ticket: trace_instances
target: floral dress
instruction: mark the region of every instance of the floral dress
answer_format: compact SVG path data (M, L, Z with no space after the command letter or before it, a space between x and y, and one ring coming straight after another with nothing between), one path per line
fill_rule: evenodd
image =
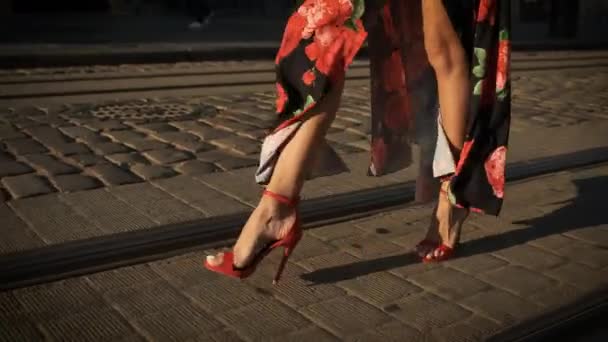
M259 184L266 184L272 175L276 161L283 148L300 127L303 115L317 104L345 74L347 69L367 39L371 72L371 152L369 176L380 176L410 166L411 144L416 142L421 148L421 172L437 177L451 176L449 196L453 204L480 212L496 215L500 212L504 195L505 163L510 122L510 80L509 76L510 54L510 0L444 0L444 6L467 54L470 68L471 96L466 139L458 161L452 157L441 123L440 109L438 105L436 78L428 62L424 47L421 0L306 0L288 20L281 45L276 57L277 93L276 109L279 123L266 138L263 145L256 179ZM336 173L331 170L320 170L329 174ZM318 170L313 174L320 175L325 173Z

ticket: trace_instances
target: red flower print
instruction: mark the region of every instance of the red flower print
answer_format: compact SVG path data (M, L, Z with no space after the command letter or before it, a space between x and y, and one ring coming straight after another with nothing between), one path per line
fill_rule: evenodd
M499 146L489 157L485 163L485 168L488 181L492 187L494 194L497 198L503 198L504 196L505 173L506 157L507 148L504 146Z
M458 175L461 171L467 158L474 143L474 140L470 140L465 142L461 151L459 159L456 170L456 175Z
M315 66L318 71L324 75L328 75L329 76L333 69L341 59L343 56L343 50L345 38L343 34L339 34L336 38L327 48L323 49L320 56L316 61Z
M336 20L340 14L341 10L340 4L335 0L308 0L298 9L297 13L306 19L306 24L301 33L301 37L304 39L310 38L319 29Z
M384 62L382 68L384 83L384 89L388 92L397 91L405 87L405 75L403 70L403 66L401 57L400 50L395 50L391 55L391 57Z
M510 40L501 40L499 44L499 49L497 69L496 82L496 90L499 91L504 89L508 76L509 67L510 45Z
M276 111L277 113L281 113L284 111L286 103L287 103L288 97L286 92L280 83L276 83L277 92L276 107Z
M386 107L386 113L384 117L384 122L387 128L397 131L401 131L408 128L409 122L408 117L409 119L410 108L409 97L404 88L400 91L391 93L387 98Z
M311 61L315 61L319 56L321 52L321 50L317 42L313 42L306 46L305 49L305 53L307 56Z
M309 70L305 72L302 78L303 82L307 85L309 86L312 85L316 78L316 77L313 71L311 70Z
M495 13L496 11L495 0L481 0L479 6L479 11L477 17L477 21L479 22L483 22L489 19L490 25L494 26L495 22Z
M299 44L301 40L302 33L307 23L305 18L300 15L296 11L290 18L285 28L280 48L275 59L275 63L278 64L280 60L288 55L295 50L295 49Z

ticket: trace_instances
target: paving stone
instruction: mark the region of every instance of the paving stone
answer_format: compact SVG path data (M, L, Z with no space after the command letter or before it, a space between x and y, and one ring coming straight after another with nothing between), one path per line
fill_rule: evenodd
M242 155L249 155L254 154L259 152L261 148L261 144L257 141L250 139L242 137L236 136L230 136L218 139L210 140L211 144L227 150L233 151Z
M224 170L234 170L242 168L250 167L255 166L259 163L257 159L247 158L232 157L228 157L228 158L220 160L215 162L217 166Z
M62 316L40 323L42 328L52 340L75 341L94 341L127 340L133 340L137 341L137 337L141 338L129 323L116 311L104 303L99 305L84 312Z
M591 245L574 240L571 244L553 252L561 256L568 258L573 261L583 264L595 269L602 269L608 267L608 250L592 245Z
M192 157L191 155L183 151L178 150L174 149L162 149L160 150L154 150L145 152L144 156L155 163L165 165L187 160L191 159Z
M12 154L9 153L2 150L2 145L0 145L0 163L12 161L16 160L15 159Z
M418 293L423 290L419 287L414 285L410 282L397 277L389 273L383 272L377 272L359 276L356 278L344 281L338 283L339 286L347 290L351 294L355 295L366 302L371 303L378 307L384 307L393 302L408 296Z
M93 178L86 176L78 174L73 174L71 175L56 175L50 179L53 185L62 192L71 192L87 190L98 188L102 185L100 182Z
M491 290L478 293L461 301L462 305L482 314L487 317L505 324L510 324L524 320L540 312L541 308L535 304L502 290L496 289Z
M344 131L341 131L336 133L330 134L327 135L326 140L342 144L347 144L360 141L362 140L366 142L367 144L367 141L365 137L358 134L356 134Z
M91 120L84 124L84 126L94 131L107 131L124 130L130 128L123 124L118 120Z
M87 172L101 180L104 184L109 185L120 185L134 183L141 181L141 179L137 177L128 171L114 165L107 163L109 164L97 164L86 169Z
M201 161L197 160L191 160L179 164L175 166L175 170L176 170L180 173L188 175L198 175L212 173L216 171L216 167L211 163Z
M30 154L43 153L48 150L42 145L34 140L30 139L16 139L14 140L4 141L9 151L16 155L23 155Z
M154 133L151 135L155 138L169 144L177 144L185 142L201 141L198 137L192 134L184 132L178 131L165 131L167 132Z
M323 301L333 298L346 295L346 291L332 284L314 284L303 279L302 275L307 273L305 269L295 264L289 263L285 269L280 282L279 286L272 285L271 279L275 276L280 256L280 253L273 253L266 258L265 264L257 269L255 274L249 278L248 283L261 293L272 293L272 295L283 303L293 308L302 308Z
M159 165L151 165L138 163L131 166L130 170L135 174L145 180L151 180L163 178L167 178L173 176L177 174L174 170L168 167L163 166Z
M141 183L110 188L111 193L129 204L159 224L167 224L188 222L201 219L205 217L203 213L191 207L159 189L148 183Z
M220 313L230 312L234 310L240 310L254 303L265 303L271 301L275 301L269 293L257 290L230 280L234 279L222 279L220 275L214 274L209 274L207 280L196 285L185 288L183 292L187 294L189 298L195 301L209 312ZM266 317L276 314L269 311L262 311L269 313ZM201 260L198 263L199 270Z
M175 146L183 150L189 151L189 152L193 153L197 153L211 150L215 149L215 147L211 145L201 141L185 141L178 143L174 143Z
M236 335L233 331L226 329L221 330L217 329L212 332L205 332L195 337L185 339L184 342L242 342L243 340Z
M81 143L66 143L64 144L60 144L50 145L49 147L52 152L58 155L69 156L76 154L85 154L91 152L89 148L85 145Z
M21 198L45 194L53 192L54 190L44 179L33 174L24 175L2 178L2 183L13 198Z
M561 248L569 245L574 242L572 239L562 235L556 234L539 238L538 238L527 243L533 246L538 247L550 251L561 249Z
M221 139L232 135L228 132L219 130L209 126L196 122L197 123L190 125L192 126L182 128L183 130L198 136L201 140L206 141L210 141L216 139Z
M565 236L585 242L594 245L604 248L608 248L608 225L603 225L607 229L600 229L600 227L588 228L583 228L575 230L570 231L564 234Z
M60 195L61 199L72 207L77 212L102 229L107 233L113 233L128 232L151 228L157 225L151 219L144 214L136 210L128 203L122 201L103 188Z
M210 314L193 305L183 305L170 307L164 310L143 316L135 317L131 322L140 329L148 333L147 336L152 336L159 341L180 340L184 340L202 333L221 329L224 326Z
M532 270L542 271L557 266L566 262L564 258L551 254L532 246L524 244L501 250L493 254L507 261L512 264L519 265Z
M0 164L0 178L8 176L13 176L25 174L34 171L30 167L22 163L15 161L2 161Z
M341 337L350 335L370 329L391 321L391 318L383 312L355 297L343 296L309 306L299 311L310 319L316 324L326 329L335 335Z
M507 262L488 254L475 254L475 255L464 257L459 258L446 262L446 265L450 267L471 275L476 275L482 272L497 269L506 265L507 265Z
M564 283L572 285L580 289L587 290L598 288L602 288L608 285L608 278L602 272L580 264L569 263L553 269L546 271L545 274Z
M295 311L291 310L279 302L268 297L265 301L252 303L239 309L220 314L219 317L238 333L239 335L251 340L259 341L263 340L268 336L282 335L297 331L310 325L310 322ZM259 315L260 312L267 313L263 315ZM255 320L249 319L256 316Z
M451 300L459 300L490 288L488 284L478 280L472 276L447 268L436 268L427 272L407 277L410 281L426 290L430 291L441 297Z
M342 239L333 240L331 244L359 258L366 259L374 258L385 255L398 253L403 251L403 247L392 243L388 241L369 234L362 234Z
M35 323L25 319L22 317L14 319L3 319L2 328L0 331L0 341L40 341L44 340L44 336Z
M266 337L265 339L269 341L276 342L284 341L303 342L313 341L318 342L338 342L338 339L319 327L314 326L309 328L300 329L296 331L285 335L273 336Z
M106 155L120 153L125 153L130 151L130 149L122 144L111 142L102 142L100 143L95 143L90 145L90 147L93 151L99 155Z
M72 166L62 162L51 156L47 154L32 154L21 157L23 160L32 166L39 172L47 176L75 173L79 171L79 170Z
M32 228L45 242L50 244L88 238L101 235L102 231L98 228L90 221L78 213L59 198L57 193L29 198L13 200L11 206Z
M453 342L464 342L481 341L499 332L503 328L498 323L483 317L475 315L465 321L457 323L448 327L433 331L433 335L438 341Z
M410 341L414 342L419 341L428 341L427 337L416 330L399 322L392 322L373 328L375 329L367 330L364 332L349 336L343 339L344 341L355 342L382 341Z
M157 180L153 182L155 186L160 188L183 201L189 205L203 212L208 216L219 215L223 215L241 212L249 208L237 201L208 187L202 183L188 176L181 175L172 178Z
M186 291L188 296L197 301L197 296L205 296L205 289L197 288L203 284L208 284L208 286L213 287L218 278L223 285L223 282L219 276L211 272L201 272L201 264L203 256L199 253L192 253L187 255L161 260L149 265L155 272L160 275L175 287ZM253 294L254 298L260 298L261 294L253 291L250 287L232 283L229 287L234 290L242 287L244 292ZM224 303L222 298L213 298L211 304L213 306L217 303ZM234 297L229 294L228 297ZM226 297L225 300L230 300ZM237 306L229 308L236 308Z
M141 140L139 139L145 138L146 135L142 133L136 131L130 130L119 130L121 131L116 131L104 132L103 135L110 138L115 141L120 142L124 142L136 140Z
M130 287L117 289L109 291L103 294L104 299L113 306L119 308L125 315L131 319L135 319L149 315L165 311L175 307L184 306L191 302L177 290L173 288L166 282L161 280L157 282L140 284L134 284Z
M11 126L5 125L7 126L4 125L0 126L0 141L4 141L16 139L20 139L27 138L27 135L24 134Z
M92 307L104 304L102 299L83 279L75 278L32 287L23 288L13 292L26 312L30 314L33 319L45 321L79 313L85 312Z
M517 266L508 266L478 275L480 279L494 285L495 287L504 289L514 293L524 298L529 296L540 290L556 285L556 282L537 272L530 271L524 268Z
M225 151L219 150L209 150L211 151L206 151L197 153L196 156L199 160L212 163L229 158L233 157L235 156Z
M178 131L177 130L177 128L166 123L162 122L157 122L159 123L149 123L137 125L134 127L136 130L144 132L148 134L153 134Z
M424 331L441 328L447 325L453 324L471 316L473 314L461 306L452 302L446 301L432 294L423 291L422 293L409 296L402 299L384 308L384 310L402 322L415 328L420 331Z
M140 138L142 139L124 141L124 144L140 152L141 152L166 149L170 147L168 144L155 140L147 138Z
M30 228L21 218L17 216L15 212L6 204L2 202L0 205L0 221L2 224L0 227L0 233L2 237L0 240L0 253L3 254L13 253L36 248L41 247L45 245L44 241L34 232ZM2 311L6 308L0 296L0 320L2 320L3 315ZM2 336L0 331L0 337Z
M25 129L24 131L38 141L46 145L64 144L71 141L65 136L56 128L49 126L38 126L36 127L30 127Z
M362 234L365 232L359 228L355 225L350 222L344 222L330 225L326 225L318 227L316 227L306 232L309 234L323 241L329 241L346 238L350 236Z
M13 120L12 119L12 124L21 129L23 129L29 127L41 125L40 123L29 118L23 117L18 117L17 119Z
M200 120L206 123L213 127L233 132L245 131L255 129L256 127L244 123L226 119L217 116L210 118L204 118Z
M102 157L91 153L87 153L83 154L78 154L72 155L65 159L67 161L74 165L79 167L84 168L95 165L100 164L108 163L108 161Z
M68 126L64 127L60 127L59 130L64 134L74 139L81 139L93 136L98 136L96 133L91 130L84 127L78 126Z
M540 306L547 308L551 308L559 306L563 307L567 303L573 303L576 299L581 297L585 291L581 290L576 287L563 283L558 285L538 292L530 297L528 298L533 301Z
M127 288L136 285L145 285L143 284L162 281L160 275L155 272L149 264L142 264L92 274L85 276L91 286L101 293L104 293L121 288Z
M137 164L145 164L149 163L147 159L137 152L131 152L127 153L123 153L111 154L104 157L109 160L113 163L121 167L125 168L132 165Z

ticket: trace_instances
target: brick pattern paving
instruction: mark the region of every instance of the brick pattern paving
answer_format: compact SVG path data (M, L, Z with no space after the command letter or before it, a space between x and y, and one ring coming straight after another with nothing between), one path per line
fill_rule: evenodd
M204 251L160 261L8 292L0 293L0 340L39 340L258 341L281 340L358 341L476 341L542 313L556 309L585 294L608 286L608 224L602 211L607 182L608 165L561 173L508 186L510 194L502 218L475 216L465 225L459 258L439 265L423 265L409 251L423 235L431 208L426 206L396 210L367 218L308 230L289 265L282 283L274 288L269 280L278 262L278 253L271 255L252 278L244 282L223 278L203 270L201 266Z
M267 130L274 122L274 94L270 92L192 98L150 99L56 106L49 108L28 107L0 109L0 193L5 200L37 196L56 192L65 193L109 186L140 183L186 175L193 176L255 166L261 142ZM520 131L542 127L568 126L594 120L606 120L608 116L608 78L605 70L579 69L542 72L516 73L514 78L513 131ZM346 90L341 110L327 137L340 154L347 155L369 150L368 137L370 120L369 89L365 87L351 87ZM62 68L62 73L87 73L87 68ZM56 74L58 70L48 69L49 74Z

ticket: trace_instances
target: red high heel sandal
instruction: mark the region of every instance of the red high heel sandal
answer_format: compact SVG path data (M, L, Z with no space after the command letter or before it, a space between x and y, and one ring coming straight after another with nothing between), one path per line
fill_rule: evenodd
M296 218L293 225L285 237L281 239L269 242L256 254L248 265L244 267L236 267L234 264L234 256L233 252L228 252L224 253L222 263L216 266L211 265L205 260L204 266L211 271L235 278L244 279L253 274L258 264L274 249L278 247L283 247L284 253L275 276L273 280L273 284L278 284L283 271L288 259L303 235L298 213L296 209ZM272 192L268 190L264 190L263 195L270 197L295 209L298 203L298 199L293 200L281 195Z
M433 249L430 254L433 256L429 257L428 258L428 254L421 258L424 263L432 263L445 261L450 259L454 257L456 253L457 242L453 248L442 243L440 244L436 244L436 248ZM449 199L449 194L447 190L442 186L440 190L441 195L445 195ZM451 177L449 177L442 180L442 183L450 181ZM462 227L458 228L462 230ZM421 243L425 241L423 240ZM468 216L468 209L467 214Z

